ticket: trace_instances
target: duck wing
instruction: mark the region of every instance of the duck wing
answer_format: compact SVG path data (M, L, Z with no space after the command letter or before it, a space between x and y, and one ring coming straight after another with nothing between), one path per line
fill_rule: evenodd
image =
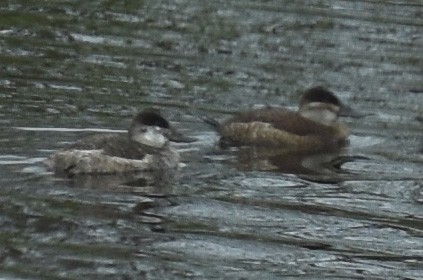
M102 150L105 155L124 158L131 159L142 159L146 154L143 148L137 143L133 141L128 138L127 134L109 133L104 134L96 134L85 137L72 144L65 149L68 150Z
M319 134L319 135L326 134L333 134L333 128L313 121L303 117L298 113L281 108L267 107L265 108L244 112L240 112L220 125L220 129L233 123L245 123L260 122L269 124L275 129L301 136Z

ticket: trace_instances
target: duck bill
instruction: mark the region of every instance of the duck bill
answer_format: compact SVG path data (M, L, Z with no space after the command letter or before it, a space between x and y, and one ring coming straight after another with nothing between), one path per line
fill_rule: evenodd
M191 143L197 141L197 139L183 135L182 133L173 128L171 128L169 132L168 139L173 142L182 143Z
M360 118L368 115L370 114L366 114L359 112L352 108L348 106L342 104L341 109L339 113L339 116L343 117Z

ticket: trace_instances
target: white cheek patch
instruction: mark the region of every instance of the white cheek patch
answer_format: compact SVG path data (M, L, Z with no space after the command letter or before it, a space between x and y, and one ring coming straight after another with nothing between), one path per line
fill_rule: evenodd
M149 127L147 131L146 132L141 134L134 137L134 140L144 145L156 148L160 148L166 145L168 141L168 139L161 133L161 129L158 127Z
M337 115L332 111L327 110L323 110L321 114L321 116L323 120L323 122L328 123L330 123L336 120L337 119Z
M339 107L335 106L335 105L317 102L313 102L306 105L301 109L300 113L302 116L317 122L327 125L337 120L339 109Z

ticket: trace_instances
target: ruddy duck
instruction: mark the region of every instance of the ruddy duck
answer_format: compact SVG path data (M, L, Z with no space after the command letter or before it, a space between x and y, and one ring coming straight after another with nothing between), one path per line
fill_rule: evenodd
M290 151L309 152L323 151L342 147L348 144L348 128L344 125L337 122L338 116L351 116L356 113L350 108L342 104L340 100L330 91L320 86L308 89L302 96L299 103L299 109L296 113L282 108L272 107L267 107L260 109L249 111L239 113L222 123L215 123L214 125L221 136L221 144L226 145L249 145L262 146L286 149Z
M57 152L44 161L48 169L60 174L72 175L79 174L120 173L127 172L168 169L177 167L179 162L179 153L169 145L169 141L180 142L192 142L196 140L184 136L171 127L168 121L155 111L151 110L147 110L136 115L131 124L126 135L114 133L92 135L84 138L64 149Z

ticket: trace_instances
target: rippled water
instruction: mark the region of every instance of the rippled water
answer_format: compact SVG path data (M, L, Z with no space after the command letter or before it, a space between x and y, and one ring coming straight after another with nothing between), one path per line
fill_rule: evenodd
M422 5L420 1L307 1L307 5L294 1L37 1L15 1L0 2L0 201L0 277L6 279L282 279L421 279L423 272L423 106ZM276 104L294 108L300 91L311 85L329 86L345 102L368 115L364 118L345 120L351 128L350 147L342 152L341 169L304 173L273 166L250 151L218 148L216 134L199 119L206 114L222 120L233 112L254 106ZM93 131L125 131L133 114L149 105L159 107L176 126L197 139L197 143L177 145L185 165L178 174L133 174L126 176L79 177L69 180L54 177L43 169L41 161L56 150ZM320 155L306 160L311 167L322 159Z

